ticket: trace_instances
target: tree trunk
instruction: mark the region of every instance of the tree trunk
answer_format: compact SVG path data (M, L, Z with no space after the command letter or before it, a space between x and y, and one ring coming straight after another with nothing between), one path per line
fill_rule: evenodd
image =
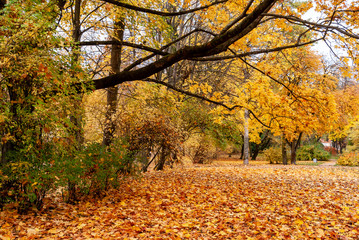
M256 160L257 156L258 156L259 152L267 148L268 147L271 140L270 136L269 135L269 130L266 130L260 134L261 140L262 141L258 144L256 143L252 143L250 144L251 148L250 150L251 154L251 160Z
M298 148L300 145L302 134L303 133L300 133L297 140L294 139L294 140L289 144L291 148L291 164L296 164L296 152Z
M282 161L284 165L287 165L287 155L286 146L286 142L284 134L282 134L281 138L282 142L281 140L282 156Z
M296 144L296 141L292 141L294 142L291 142L291 164L294 164L295 166L296 162L296 146L295 148Z
M105 116L105 124L103 136L103 145L108 146L113 142L114 135L116 128L116 123L114 118L116 114L117 109L118 97L118 86L114 86L107 89L107 110ZM120 72L121 63L121 59L122 45L120 44L113 44L111 51L111 69L112 74L116 74ZM125 26L123 18L118 18L114 23L114 34L112 40L118 43L123 42L124 28Z
M242 144L241 147L241 152L240 159L243 160L244 156L244 144ZM230 157L230 156L229 155L229 157Z
M76 141L76 148L79 149L81 148L84 142L83 119L83 112L74 111L82 108L82 94L72 100L74 113L70 115L70 120L73 124L73 128L71 129L71 133ZM81 13L81 0L75 0L75 6L74 13L72 21L73 27L72 37L73 41L77 43L80 42L82 33L81 32L81 23L80 19ZM72 66L80 66L79 60L80 54L80 46L75 46L72 51ZM73 74L75 77L75 72Z
M155 164L154 170L160 171L164 169L164 164L165 166L166 159L168 155L168 151L164 145L162 145L161 148L160 158L159 159L156 165Z
M245 110L244 115L244 156L243 163L244 165L248 165L249 163L249 125L248 121L249 117L249 112L246 108Z

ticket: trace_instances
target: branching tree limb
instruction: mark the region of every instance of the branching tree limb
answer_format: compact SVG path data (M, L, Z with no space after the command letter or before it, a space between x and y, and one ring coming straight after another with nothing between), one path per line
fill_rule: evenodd
M130 71L123 71L120 73L99 79L93 81L95 89L101 89L117 85L127 81L141 80L149 77L156 73L157 73L182 60L215 55L227 50L230 45L247 35L250 32L257 27L264 15L263 14L269 11L276 1L277 0L264 0L250 13L239 23L224 33L216 36L208 42L197 46L186 46L171 54L164 56L158 60L151 63L146 66Z
M116 41L111 40L107 41L91 41L81 42L76 45L81 46L89 46L108 45L117 45L128 46L134 48L143 50L148 51L154 53L158 55L161 55L164 56L169 54L167 53L141 44L137 44L124 41Z
M174 12L166 12L155 10L150 9L143 7L136 6L115 0L101 0L104 2L110 3L110 4L128 9L140 12L152 14L166 17L184 15L198 11L206 9L212 6L227 2L229 0L219 0L204 6L192 9L182 11Z

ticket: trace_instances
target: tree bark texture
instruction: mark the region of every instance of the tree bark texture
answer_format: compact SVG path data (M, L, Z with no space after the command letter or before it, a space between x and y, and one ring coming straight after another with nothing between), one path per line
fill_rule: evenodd
M294 139L290 144L291 150L291 164L296 164L296 152L300 145L302 134L301 132L298 137L298 139Z
M108 146L113 142L114 135L116 128L116 122L115 118L117 110L118 98L118 86L112 86L107 89L107 109L105 115L105 123L103 137L103 145ZM111 70L113 74L120 73L121 64L121 60L122 44L113 44L111 50ZM119 17L114 23L114 35L112 38L113 41L117 41L119 42L123 41L124 30L125 26L124 19Z
M249 113L248 109L245 109L244 112L244 158L243 163L244 165L248 165L249 163L249 120L248 122L249 117Z
M75 113L70 115L70 120L73 125L71 130L72 134L75 138L76 142L76 148L79 149L81 148L84 142L83 121L83 113ZM82 0L75 0L74 7L74 13L72 21L73 27L72 38L75 43L80 42L82 33L81 32L81 4ZM72 50L72 65L79 65L80 50L80 46L75 46ZM78 109L82 104L82 95L77 98L78 99L73 99L72 103L74 108L74 109Z
M210 41L200 45L192 46L186 46L179 49L172 53L167 54L161 58L145 66L133 70L120 72L103 78L97 79L92 81L94 85L95 89L102 89L106 88L130 81L143 80L169 67L182 60L215 55L227 50L230 45L247 35L251 31L256 28L264 16L263 13L267 13L272 7L277 0L264 0L254 8L252 12L246 15L243 20L226 31L216 36ZM79 90L83 87L79 86Z
M288 161L287 160L286 142L285 136L286 135L282 134L281 139L282 156L282 161L284 165L287 165Z

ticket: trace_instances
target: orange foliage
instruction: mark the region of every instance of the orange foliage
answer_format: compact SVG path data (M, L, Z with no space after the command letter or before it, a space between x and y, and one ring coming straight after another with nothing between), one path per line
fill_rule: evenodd
M185 168L160 172L152 172L145 174L143 178L129 181L120 191L114 191L101 201L91 201L77 205L59 204L55 206L46 204L44 212L36 215L19 216L10 210L6 210L0 213L0 238L7 239L19 238L24 239L142 239L296 239L357 239L359 232L359 197L356 193L358 184L357 179L359 171L354 168L333 168L329 167L279 166L258 165L254 166L224 165L216 164L205 167Z

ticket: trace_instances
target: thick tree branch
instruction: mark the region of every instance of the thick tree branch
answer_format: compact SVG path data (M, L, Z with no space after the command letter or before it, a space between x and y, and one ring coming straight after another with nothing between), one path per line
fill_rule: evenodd
M229 0L219 0L204 6L192 9L182 11L174 12L166 12L155 10L150 9L143 7L136 6L115 0L101 0L101 1L109 3L113 5L140 12L142 12L157 15L166 17L183 15L187 14L206 9L212 6L223 3L227 2Z
M127 81L141 80L146 78L165 69L182 60L214 55L226 51L229 46L246 35L259 25L260 20L264 17L263 13L268 12L276 1L277 0L264 0L249 14L239 23L235 26L234 26L224 34L216 36L208 42L197 46L186 46L171 54L164 56L160 59L149 64L141 68L130 71L125 70L120 73L99 79L93 81L95 89L101 89L117 85Z
M161 51L166 49L184 39L190 36L195 33L199 32L203 32L211 35L214 36L214 34L206 30L200 29L194 29L194 30L184 35L169 43L165 45L159 49ZM128 71L148 60L157 55L155 54L151 54L147 56L137 60L125 69L124 71Z
M247 12L251 6L253 4L254 0L251 0L247 5L241 15L228 24L226 27L224 27L220 33L221 34L225 33L227 31L233 26L241 20L246 16Z

